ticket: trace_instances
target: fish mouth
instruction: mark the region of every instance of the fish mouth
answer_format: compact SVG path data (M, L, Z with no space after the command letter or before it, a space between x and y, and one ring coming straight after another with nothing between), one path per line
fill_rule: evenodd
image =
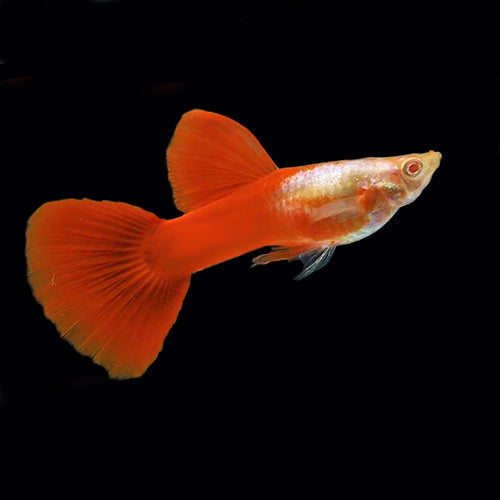
M431 173L432 173L439 167L442 156L441 152L433 151L432 150L425 154L425 159L428 164L430 167Z

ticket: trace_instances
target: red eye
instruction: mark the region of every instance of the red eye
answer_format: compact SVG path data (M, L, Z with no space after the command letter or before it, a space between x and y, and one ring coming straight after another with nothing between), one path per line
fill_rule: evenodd
M419 174L423 166L422 162L420 160L416 159L409 159L404 165L403 169L405 173L406 174L411 177L414 177Z

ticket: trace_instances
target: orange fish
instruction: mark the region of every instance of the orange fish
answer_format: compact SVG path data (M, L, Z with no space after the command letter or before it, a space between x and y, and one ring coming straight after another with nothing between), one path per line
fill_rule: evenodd
M26 236L26 250L29 282L47 317L54 322L60 334L80 352L104 367L112 378L123 379L141 376L156 358L180 310L193 273L265 246L274 245L270 253L254 258L254 265L298 258L305 263L299 278L303 278L327 263L337 245L347 244L368 236L386 223L400 207L413 201L429 182L440 161L441 153L433 152L392 157L339 161L282 169L277 167L256 139L245 127L222 115L193 109L181 118L167 151L167 163L176 206L185 214L173 220L164 220L140 208L119 202L66 199L45 203L29 219Z

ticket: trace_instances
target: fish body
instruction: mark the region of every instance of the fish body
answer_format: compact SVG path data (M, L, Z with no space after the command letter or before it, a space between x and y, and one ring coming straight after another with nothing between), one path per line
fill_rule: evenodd
M193 273L262 247L269 246L277 247L272 253L254 258L254 264L264 264L278 260L290 260L308 254L320 254L328 248L355 242L372 234L384 225L400 207L412 201L416 196L408 187L402 172L403 163L416 159L428 165L432 172L438 166L441 155L433 151L423 154L416 154L387 158L370 158L332 162L276 170L226 196L176 219L165 221L151 247L159 254L157 260L159 267L168 266L168 272ZM187 250L185 246L186 241L192 242ZM182 242L178 248L173 241ZM430 176L425 179L425 185L430 181ZM425 187L421 182L419 192Z
M33 214L28 224L26 249L29 282L47 317L55 323L61 335L78 350L106 368L113 378L127 378L141 376L162 349L164 339L177 317L193 273L262 247L272 246L271 252L252 259L254 266L280 260L301 259L305 266L298 278L303 278L327 263L336 247L362 239L379 229L402 207L415 199L429 182L442 157L436 152L389 157L339 161L282 169L278 169L254 136L244 127L224 116L194 109L182 117L167 151L167 162L176 205L185 215L167 221L139 208L122 203L85 200L63 200L46 203Z

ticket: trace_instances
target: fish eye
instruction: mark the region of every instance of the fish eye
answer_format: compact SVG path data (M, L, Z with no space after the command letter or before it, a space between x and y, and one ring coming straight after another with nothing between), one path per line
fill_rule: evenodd
M416 177L421 171L423 167L423 163L418 159L410 159L405 162L405 163L403 167L403 170L406 175L410 177Z

